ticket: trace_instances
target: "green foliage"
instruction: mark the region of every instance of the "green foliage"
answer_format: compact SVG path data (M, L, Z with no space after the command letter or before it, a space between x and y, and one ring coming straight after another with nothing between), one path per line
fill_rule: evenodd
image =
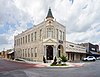
M62 62L66 62L67 60L68 59L64 56L62 56L61 59Z
M50 66L69 66L66 64L56 64L56 65L52 63Z

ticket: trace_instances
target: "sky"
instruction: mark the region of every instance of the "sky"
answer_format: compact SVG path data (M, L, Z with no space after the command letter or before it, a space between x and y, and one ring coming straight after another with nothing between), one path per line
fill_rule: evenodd
M100 45L100 0L0 0L0 51L5 50L12 48L13 48L14 38L14 36L30 28L34 25L38 24L44 20L46 18L49 7L51 8L52 12L53 15L56 20L65 26L66 26L66 40L72 42L76 43L80 43L91 42L91 43Z

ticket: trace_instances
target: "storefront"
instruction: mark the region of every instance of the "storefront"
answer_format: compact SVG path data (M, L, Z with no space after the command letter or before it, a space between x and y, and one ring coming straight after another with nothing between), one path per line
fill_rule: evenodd
M79 61L82 60L85 56L86 58L86 53L73 52L66 52L66 55L68 59L68 61Z
M78 61L82 60L82 58L86 57L86 48L77 44L67 41L66 44L66 55L68 59L68 61Z

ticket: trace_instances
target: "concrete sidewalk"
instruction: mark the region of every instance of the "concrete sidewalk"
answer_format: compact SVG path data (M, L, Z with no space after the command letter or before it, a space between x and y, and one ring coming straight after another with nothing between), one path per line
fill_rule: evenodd
M26 61L25 62L27 63L36 64L36 67L79 67L83 66L85 63L75 63L67 62L65 63L69 66L50 66L51 64L52 63L48 63L38 62Z
M19 59L23 61L12 60L6 59L6 60L18 62L23 63L34 64L35 67L80 67L84 65L86 63L80 62L66 62L67 66L49 66L52 64L50 63L37 62L30 61L23 59Z
M49 66L52 64L50 63L37 62L29 61L24 59L20 59L24 61L23 62L31 64L35 64L35 67L80 67L84 65L86 63L80 62L66 62L67 66Z

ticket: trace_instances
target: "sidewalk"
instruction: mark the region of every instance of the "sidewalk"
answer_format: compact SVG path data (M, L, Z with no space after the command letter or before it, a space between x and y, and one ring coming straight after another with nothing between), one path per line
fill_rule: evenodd
M50 63L46 63L40 62L36 62L24 60L26 63L35 64L36 64L36 67L79 67L83 66L85 63L79 62L78 63L72 62L74 63L70 62L66 62L66 64L69 66L49 66L52 64Z
M52 64L50 63L37 62L29 61L24 59L20 59L21 61L14 60L6 59L6 60L18 62L22 63L35 64L34 66L37 67L81 67L86 63L80 62L66 62L67 66L49 66Z

